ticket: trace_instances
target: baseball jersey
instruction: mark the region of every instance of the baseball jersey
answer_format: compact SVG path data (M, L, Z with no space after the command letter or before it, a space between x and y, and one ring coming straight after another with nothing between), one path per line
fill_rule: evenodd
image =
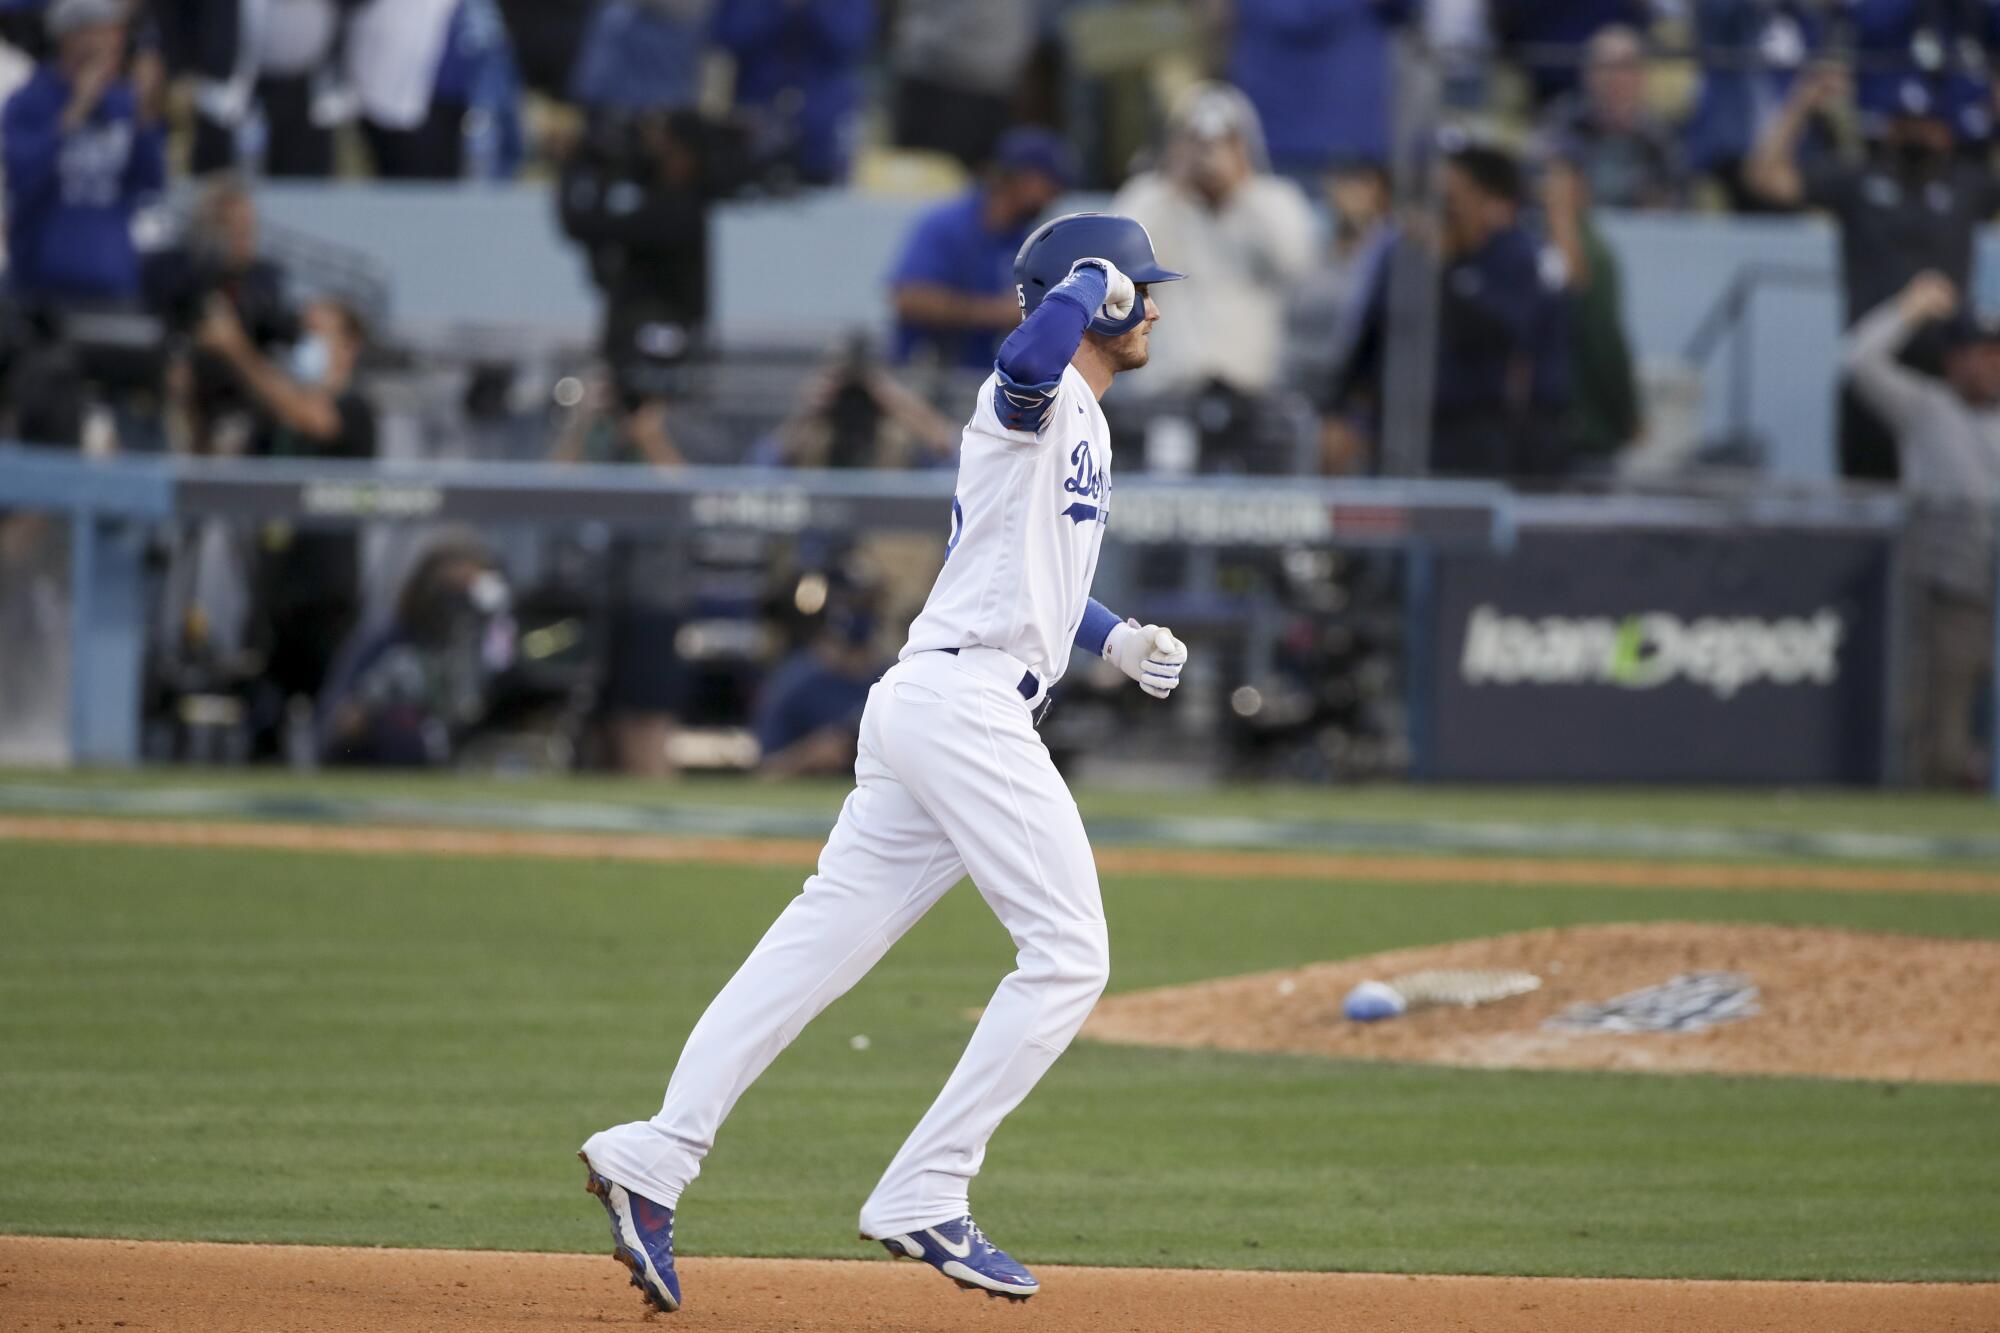
M964 429L946 560L922 611L913 622L899 659L921 651L982 646L1008 652L1050 686L1064 673L1087 602L1108 516L1112 448L1107 424L1095 393L1072 365L1064 369L1056 395L1038 431L1007 429L996 412L997 373L978 391L974 416Z

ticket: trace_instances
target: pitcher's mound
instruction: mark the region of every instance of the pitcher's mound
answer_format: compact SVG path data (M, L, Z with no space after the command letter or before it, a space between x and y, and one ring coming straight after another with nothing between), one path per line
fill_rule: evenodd
M1087 1038L1133 1044L1312 1054L1468 1066L1750 1073L1947 1082L2000 1082L2000 941L1958 941L1811 928L1665 923L1579 927L1530 932L1106 997L1083 1030ZM1694 1032L1611 1032L1560 1030L1544 1024L1573 1006L1601 1002L1692 973L1739 973L1757 988L1753 1012ZM1521 969L1541 977L1541 989L1474 1008L1434 1007L1371 1024L1347 1020L1341 1003L1354 984L1429 969Z

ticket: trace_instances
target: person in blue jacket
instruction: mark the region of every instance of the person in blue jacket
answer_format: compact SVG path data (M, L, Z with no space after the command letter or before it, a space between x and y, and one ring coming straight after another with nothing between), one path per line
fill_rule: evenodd
M1436 475L1509 478L1558 473L1569 463L1559 448L1551 448L1546 427L1568 410L1571 380L1567 349L1570 316L1566 294L1542 247L1521 222L1526 186L1519 162L1498 147L1461 142L1448 146L1442 173L1442 220L1436 228L1406 228L1394 246L1417 245L1431 252L1439 270L1435 319L1436 357L1428 470ZM1389 281L1395 256L1387 253L1377 266L1352 356L1335 381L1334 404L1378 416L1385 402L1389 328Z
M1274 171L1298 179L1316 194L1318 174L1337 165L1387 162L1392 99L1390 38L1394 28L1408 20L1417 8L1416 0L1237 0L1229 77L1250 99L1260 117Z
M759 773L769 778L835 774L852 771L860 717L870 689L887 663L873 648L875 622L867 607L851 598L830 607L814 639L779 663L762 687L752 724L760 749Z
M685 107L698 101L701 58L710 34L712 0L601 0L586 26L569 86L570 99L587 108L638 111Z
M25 300L55 304L121 304L137 300L141 287L140 264L131 235L132 218L142 200L163 188L165 170L158 65L150 59L141 64L143 89L125 74L127 6L120 0L54 0L44 16L54 53L0 111L0 160L4 161L11 288Z
M1830 33L1826 15L1816 0L1765 0L1747 5L1742 0L1696 0L1691 13L1696 47L1705 54L1695 107L1684 129L1689 166L1696 173L1712 176L1722 185L1736 211L1761 211L1767 206L1741 185L1741 171L1759 135L1785 102L1797 77L1823 50ZM1831 150L1831 144L1817 140L1809 147L1819 157Z
M1855 101L1867 130L1876 135L1891 121L1920 104L1936 109L1949 121L1960 155L1976 161L1984 156L1993 137L1995 108L1991 66L2000 48L2000 4L1992 0L1848 0L1855 58Z
M979 183L963 196L933 208L917 220L890 275L891 302L897 321L892 361L902 364L929 359L941 366L988 372L1003 337L1020 322L1020 307L1013 279L1014 258L1034 223L1076 181L1075 155L1062 139L1046 129L1023 127L1010 131L1001 139L993 162Z
M716 9L714 39L736 59L735 104L749 113L803 182L814 186L844 182L851 164L862 89L862 70L875 30L874 0L732 0Z

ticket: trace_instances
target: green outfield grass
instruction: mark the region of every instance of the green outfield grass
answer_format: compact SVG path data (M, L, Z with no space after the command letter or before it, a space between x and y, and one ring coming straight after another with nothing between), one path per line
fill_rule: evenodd
M671 1060L700 1009L799 883L791 871L524 860L367 857L0 844L0 1232L596 1251L605 1240L571 1152L592 1129L654 1110ZM1449 1071L1420 1067L1078 1045L996 1139L974 1199L986 1228L1030 1261L1409 1271L1898 1279L2000 1279L2000 1089L1742 1078ZM860 1256L853 1223L860 1200L952 1066L978 1006L1010 963L1006 935L962 885L852 994L834 1006L745 1098L681 1213L682 1247L695 1254ZM1754 893L1108 880L1117 990L1561 923L1674 919L1815 923L1952 936L2000 937L2000 897Z

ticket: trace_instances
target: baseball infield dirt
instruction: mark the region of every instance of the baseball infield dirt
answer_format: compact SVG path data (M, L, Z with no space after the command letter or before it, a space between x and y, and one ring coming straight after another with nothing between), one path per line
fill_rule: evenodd
M688 1258L682 1267L688 1307L672 1317L646 1313L618 1264L592 1256L445 1251L409 1251L0 1237L0 1330L202 1330L213 1333L319 1330L328 1333L480 1333L622 1327L658 1330L999 1329L1045 1333L1192 1330L1421 1330L1425 1333L1556 1333L1560 1331L1676 1333L1927 1333L1932 1330L1980 1333L2000 1327L2000 1286L1547 1279L1043 1268L1044 1292L1021 1307L957 1290L915 1264Z
M1785 1074L1907 1081L2000 1082L2000 941L1934 939L1827 929L1661 922L1543 930L1105 997L1085 1025L1084 1036L1114 1042L1414 1061L1466 1066ZM1543 1022L1571 1004L1601 1002L1688 972L1740 972L1758 987L1757 1013L1691 1033L1550 1031ZM1428 1008L1374 1024L1347 1021L1341 1003L1354 984L1427 969L1519 969L1542 977L1541 989L1475 1008Z
M1237 880L1318 879L1389 883L1433 883L1659 889L2000 894L2000 872L1892 866L1808 865L1416 854L1396 855L1270 851L1099 847L1095 858L1103 874L1148 874ZM811 870L823 845L819 840L380 826L353 827L269 822L196 821L29 815L0 817L0 839L85 844L261 849L367 854L524 857L770 866Z

